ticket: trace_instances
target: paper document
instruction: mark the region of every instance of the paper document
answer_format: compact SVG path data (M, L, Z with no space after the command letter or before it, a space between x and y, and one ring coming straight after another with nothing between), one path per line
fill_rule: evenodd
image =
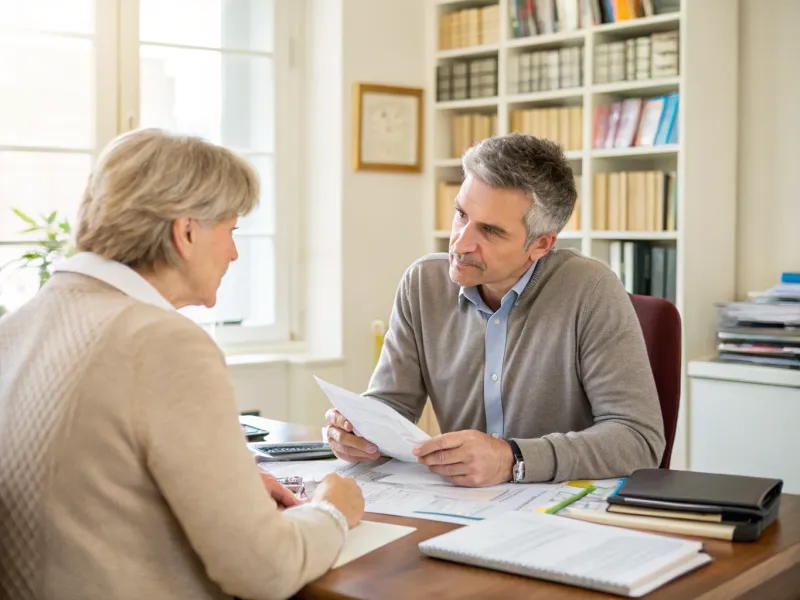
M415 531L416 529L412 527L362 520L357 527L350 530L343 548L332 567L337 568Z
M376 445L382 454L405 461L416 463L417 459L412 453L412 449L420 443L430 439L429 435L391 408L379 401L342 389L315 376L316 381L332 403L353 425L355 433Z
M380 472L385 473L389 476L381 480L384 483L388 483L406 485L452 485L442 476L432 472L424 465L418 463L404 462L395 459L375 468Z

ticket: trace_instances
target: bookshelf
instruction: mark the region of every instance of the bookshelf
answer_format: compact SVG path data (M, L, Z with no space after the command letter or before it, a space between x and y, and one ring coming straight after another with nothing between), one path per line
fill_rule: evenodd
M731 299L735 296L737 144L738 10L727 0L682 0L677 12L515 38L509 12L519 0L428 0L427 15L428 77L426 95L426 209L425 219L430 251L447 251L449 234L436 193L440 182L457 183L461 178L460 153L451 152L453 117L471 114L493 117L497 134L509 134L521 119L514 111L537 110L580 108L580 146L564 152L580 180L578 227L559 233L557 246L573 248L608 263L626 242L651 244L673 252L674 300L683 318L684 394L673 456L675 468L692 468L688 461L688 414L692 410L685 375L687 362L712 356L715 348L714 303ZM596 175L625 178L640 171L664 173L674 187L673 230L656 217L654 230L612 227L608 221L603 229L595 227L596 196ZM596 108L630 99L643 99L642 112L648 99L679 93L674 142L649 146L595 147L594 113ZM595 57L602 45L678 31L678 73L654 78L597 82ZM562 51L574 57L577 47L583 77L570 87L522 92L519 88L520 58L523 53ZM483 98L437 101L441 75L439 66L476 58L497 60L496 94ZM497 43L439 51L440 16L495 5L499 16ZM538 131L525 131L552 138L539 120ZM575 1L579 7L591 2ZM531 117L527 130L537 118Z

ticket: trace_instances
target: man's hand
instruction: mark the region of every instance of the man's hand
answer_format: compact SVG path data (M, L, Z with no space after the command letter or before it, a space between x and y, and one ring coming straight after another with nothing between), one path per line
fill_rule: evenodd
M275 477L270 474L260 471L261 480L265 488L278 505L279 509L283 509L302 504L304 501L297 497L287 488L277 481Z
M426 441L414 448L413 454L418 456L418 462L427 466L433 472L443 476L450 482L456 485L472 487L483 487L511 481L514 462L513 452L509 443L479 431L469 430L443 434Z
M365 439L354 434L352 424L336 409L331 409L326 412L327 430L327 438L333 452L340 459L351 462L364 462L376 460L381 457L377 447Z

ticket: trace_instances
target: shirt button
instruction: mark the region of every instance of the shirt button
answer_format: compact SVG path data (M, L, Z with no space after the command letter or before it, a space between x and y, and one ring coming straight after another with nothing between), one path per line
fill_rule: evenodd
M493 382L495 382L499 379L498 378L497 374L492 374L491 378Z
M495 318L494 323L494 324L498 325L500 323L500 319L499 318Z

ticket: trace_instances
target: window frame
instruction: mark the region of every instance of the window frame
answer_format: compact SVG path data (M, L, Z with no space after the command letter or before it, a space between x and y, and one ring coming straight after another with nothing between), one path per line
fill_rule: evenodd
M275 29L273 34L272 67L274 75L274 142L272 156L274 176L274 232L260 234L272 238L274 245L275 286L274 291L275 323L271 325L217 325L210 332L219 346L228 352L263 350L297 339L300 319L299 279L296 275L300 260L299 232L302 150L303 76L298 50L302 48L305 13L305 0L274 0ZM95 0L95 31L92 37L95 55L95 107L96 133L92 159L96 159L100 150L118 134L138 127L140 111L139 34L139 0ZM21 236L13 239L0 239L3 245L27 245L32 239ZM259 232L250 232L234 236L240 240L257 236ZM59 149L48 147L29 151L53 151ZM177 48L198 48L173 44Z

